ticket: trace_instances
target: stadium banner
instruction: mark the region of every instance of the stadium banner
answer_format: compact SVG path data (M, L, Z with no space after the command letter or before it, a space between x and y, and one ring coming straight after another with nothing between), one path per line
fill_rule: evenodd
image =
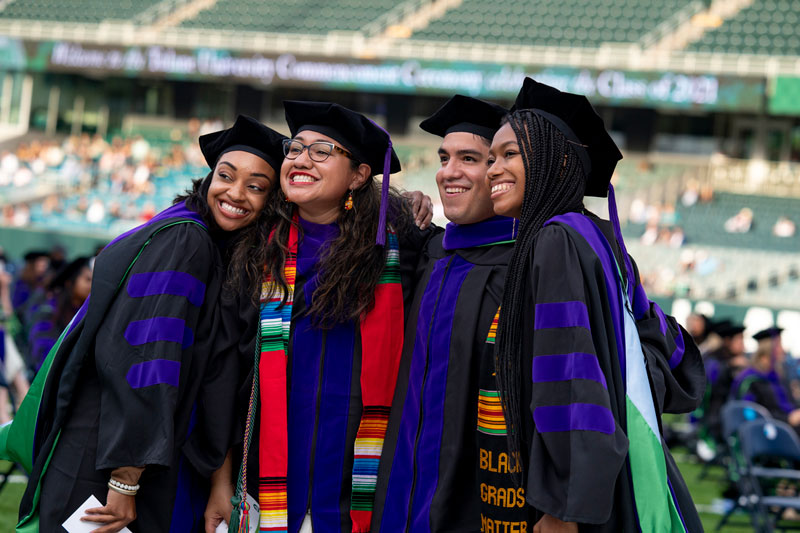
M779 76L774 79L774 83L771 88L770 95L768 102L768 110L770 114L785 115L800 115L800 77L793 77Z
M7 38L0 41L0 68L53 72L75 72L133 77L157 77L171 79L259 83L265 86L275 85L408 94L450 95L460 93L481 97L513 99L526 76L567 91L584 94L596 103L674 109L757 111L764 109L765 79L707 75L691 75L674 72L607 70L567 67L534 67L517 65L419 60L384 60L301 56L288 53L275 55L237 52L208 48L186 49L158 46L120 48L67 41L23 41Z

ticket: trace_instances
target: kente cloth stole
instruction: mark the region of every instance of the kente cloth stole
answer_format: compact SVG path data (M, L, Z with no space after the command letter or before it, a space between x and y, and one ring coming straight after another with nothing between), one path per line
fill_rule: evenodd
M374 306L360 318L362 362L360 379L363 409L355 442L350 514L354 533L369 533L378 469L402 350L404 311L399 269L399 249L397 235L393 230L387 228L387 245L385 266L375 292ZM281 307L283 292L267 272L262 286L260 310L261 347L258 368L258 375L261 406L269 406L260 410L259 477L260 532L286 532L288 528L287 477L288 464L287 385L286 377L287 356L296 271L298 243L298 231L295 223L291 228L288 245L289 253L283 270L289 289L287 303Z

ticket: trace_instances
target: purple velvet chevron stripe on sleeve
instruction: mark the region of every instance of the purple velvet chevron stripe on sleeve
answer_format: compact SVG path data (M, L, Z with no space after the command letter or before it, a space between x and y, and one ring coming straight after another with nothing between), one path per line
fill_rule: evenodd
M156 317L154 318L131 322L126 329L124 337L131 345L135 346L158 341L163 341L180 343L183 349L188 348L193 342L193 333L191 329L186 326L184 320L178 318L166 317Z
M534 412L534 420L537 430L541 433L572 431L594 431L609 434L615 433L615 421L613 415L609 409L599 405L584 403L574 403L569 405L551 406L541 406L536 408Z
M132 274L126 290L131 297L141 297L157 295L166 295L185 296L191 304L198 307L202 305L205 293L206 285L190 274L179 271L163 271L161 272L151 272Z
M685 350L685 346L682 332L679 327L677 333L673 339L676 345L676 347L670 357L669 364L670 368L673 369L679 365L683 357ZM668 332L668 327L665 315L658 304L650 302L659 320L661 334L666 336Z
M582 379L595 381L607 388L607 382L595 355L586 353L574 353L537 356L533 358L532 369L532 383L537 383L561 381L567 381L575 379Z
M635 319L637 320L641 320L649 310L650 306L650 302L641 284L638 284L634 289L632 306Z
M554 328L582 327L591 330L590 325L588 311L584 302L580 301L568 301L566 302L546 303L536 304L535 309L534 327L536 330Z
M132 389L136 389L159 384L166 384L177 387L179 386L181 362L164 359L156 359L132 365L127 373L126 378Z

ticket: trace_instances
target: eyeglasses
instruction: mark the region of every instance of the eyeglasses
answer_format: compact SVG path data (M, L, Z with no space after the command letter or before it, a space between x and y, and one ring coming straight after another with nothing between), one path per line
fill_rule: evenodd
M353 160L352 154L330 142L319 141L306 145L297 140L291 139L285 139L283 142L283 150L284 154L287 159L293 160L300 156L304 150L308 149L308 154L311 160L317 162L323 162L328 159L334 150Z

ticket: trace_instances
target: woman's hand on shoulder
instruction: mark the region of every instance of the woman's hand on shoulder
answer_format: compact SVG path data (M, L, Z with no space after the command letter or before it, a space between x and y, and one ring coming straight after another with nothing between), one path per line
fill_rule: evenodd
M433 206L431 198L420 191L406 191L401 194L411 202L412 212L416 225L421 229L425 229L429 226L433 216Z

